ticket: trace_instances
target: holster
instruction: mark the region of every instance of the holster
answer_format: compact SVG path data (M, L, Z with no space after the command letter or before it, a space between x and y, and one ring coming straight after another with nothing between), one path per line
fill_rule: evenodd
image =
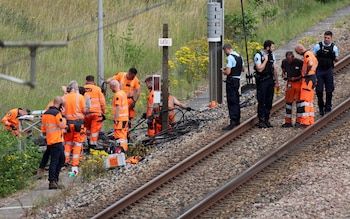
M268 79L272 78L272 75L268 73L265 73L261 74L263 73L254 72L254 75L256 82L262 82Z

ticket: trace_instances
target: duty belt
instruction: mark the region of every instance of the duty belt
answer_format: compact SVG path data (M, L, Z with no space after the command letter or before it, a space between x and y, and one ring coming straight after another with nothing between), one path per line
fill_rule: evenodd
M239 78L231 77L227 77L225 82L228 83L234 83L234 81L239 81L240 79Z

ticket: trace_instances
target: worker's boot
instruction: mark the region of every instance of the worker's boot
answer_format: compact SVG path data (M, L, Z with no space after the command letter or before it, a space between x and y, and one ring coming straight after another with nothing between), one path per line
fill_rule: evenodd
M37 175L40 175L45 173L46 171L46 169L44 168L39 168L37 171Z
M58 185L56 181L54 180L52 181L50 181L49 186L50 191L52 189L58 189Z

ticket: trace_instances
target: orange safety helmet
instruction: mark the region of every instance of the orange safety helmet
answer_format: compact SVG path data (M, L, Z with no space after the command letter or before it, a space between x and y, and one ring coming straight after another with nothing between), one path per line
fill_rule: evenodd
M211 101L208 106L210 108L216 107L218 105L217 101Z

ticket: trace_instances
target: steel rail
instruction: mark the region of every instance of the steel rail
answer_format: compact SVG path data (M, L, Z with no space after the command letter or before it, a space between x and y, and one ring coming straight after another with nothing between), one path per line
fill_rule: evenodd
M224 145L238 137L253 127L258 123L258 118L256 114L249 119L225 134L221 136L216 140L207 145L200 150L180 162L174 166L127 195L97 214L92 217L94 219L100 218L98 219L110 218L114 216L142 198L149 194L156 189L185 171L190 168L198 162L217 150L224 146ZM279 110L285 105L283 97L274 103L270 113L274 113ZM350 61L350 55L349 55L337 63L334 69L337 71L347 65ZM196 205L195 208L191 208L190 210L196 210L196 214L205 208ZM336 112L332 112L320 120L322 120L331 117ZM179 217L187 218L187 214L192 215L192 213L185 213ZM309 130L313 130L315 126L312 126L306 129ZM257 165L255 165L250 168L255 167Z
M140 199L153 191L160 186L169 181L178 175L191 167L198 162L217 150L230 141L231 141L250 129L258 123L258 119L257 115L255 115L238 126L232 130L221 136L216 140L207 145L200 150L185 159L168 170L158 176L137 189L127 195L91 218L95 219L100 218L108 218L112 217ZM273 113L280 109L284 106L284 101L285 100L281 99L274 103L271 112Z
M286 142L278 148L271 152L256 163L252 166L231 180L226 184L218 190L211 194L206 197L189 209L180 215L178 218L194 218L207 209L219 200L223 198L230 193L250 179L262 170L274 162L282 157L290 151L296 148L301 142L305 140L330 122L350 108L350 97L348 99L329 113L324 116L320 119L313 125L304 129L303 131L299 133L293 138Z
M209 195L184 212L176 218L193 218L197 216L203 212L215 203L220 200L240 186L257 174L262 170L274 162L282 157L290 151L294 149L302 142L333 120L341 114L350 108L350 97L341 104L336 107L329 113L324 116L315 122L312 126L305 128L302 132L298 133L295 137L286 142L278 148L274 150L260 160L252 166L231 180L221 188ZM339 71L350 63L350 54L338 62L334 69L334 73Z

